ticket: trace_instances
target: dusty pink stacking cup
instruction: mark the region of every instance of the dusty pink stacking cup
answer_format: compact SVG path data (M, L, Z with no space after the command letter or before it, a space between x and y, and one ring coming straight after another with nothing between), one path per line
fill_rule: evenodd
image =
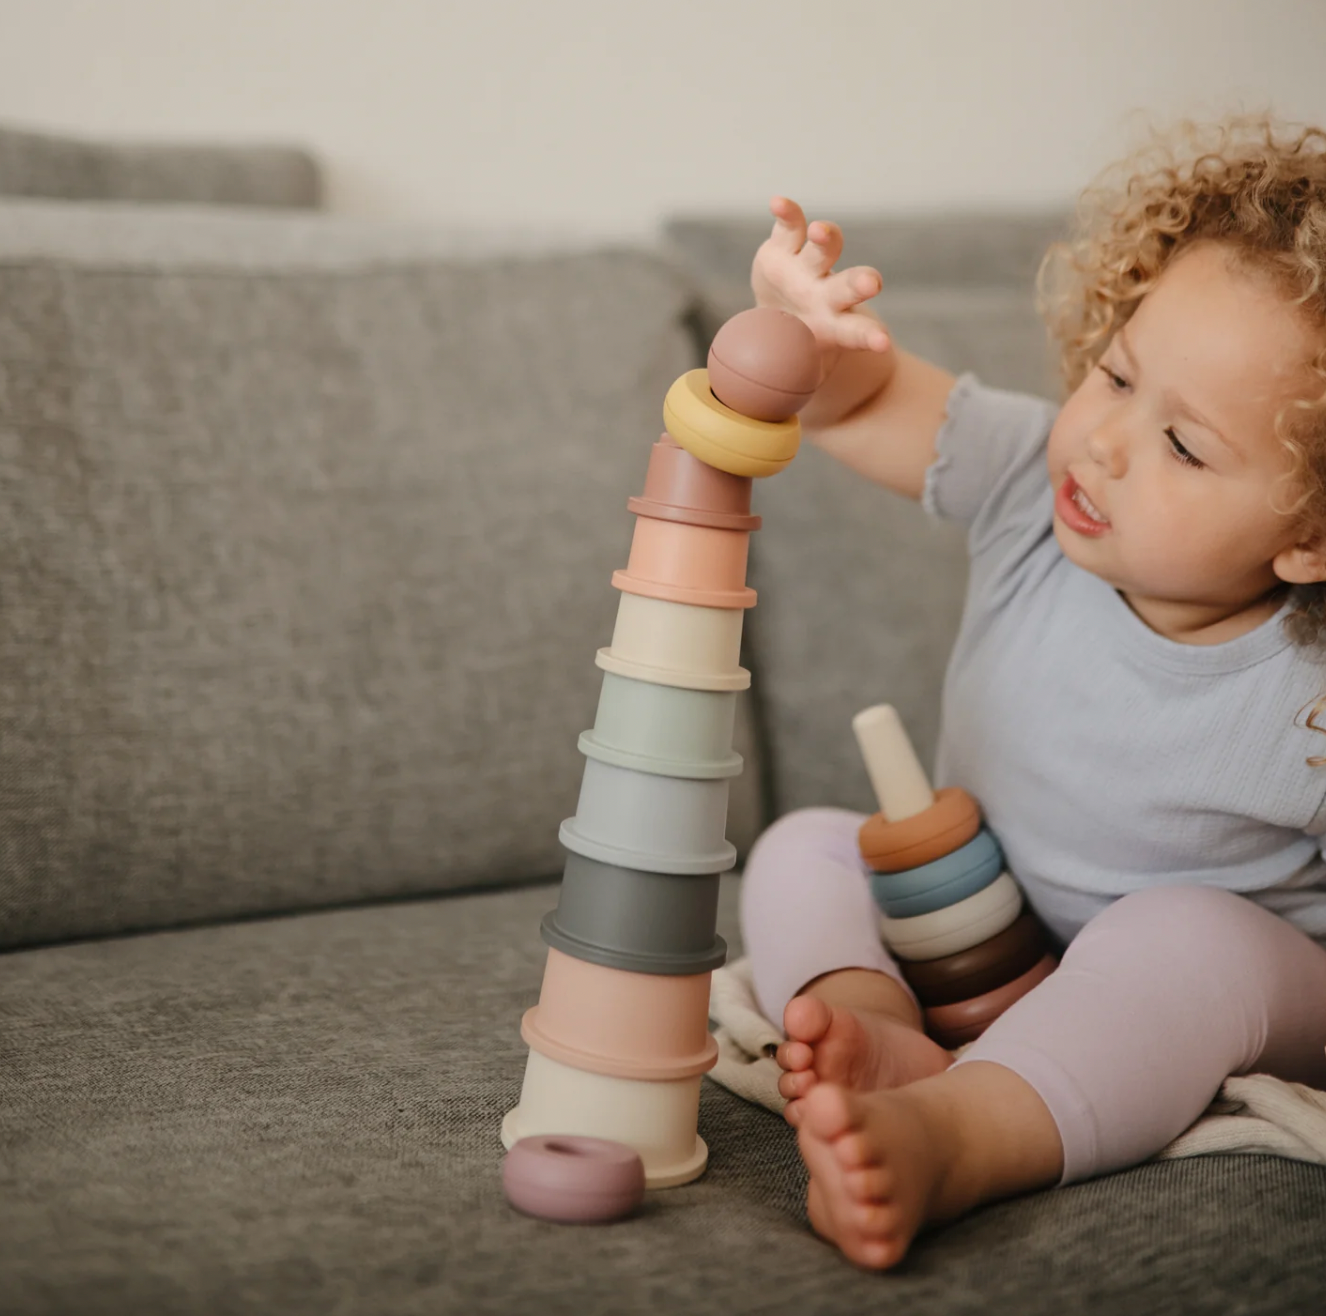
M752 479L730 474L704 463L682 448L666 431L652 448L643 495L628 499L628 509L637 515L719 529L752 531L760 529L761 517L750 513Z
M574 1067L624 1078L664 1080L685 1078L708 1071L717 1059L717 1043L708 1031L708 1006L711 974L660 975L629 972L582 961L550 947L539 1002L523 1016L521 1032L525 1041L544 1055Z

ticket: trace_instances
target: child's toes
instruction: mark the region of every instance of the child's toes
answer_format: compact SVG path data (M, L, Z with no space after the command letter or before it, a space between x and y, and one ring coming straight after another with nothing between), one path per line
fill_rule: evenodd
M816 1085L806 1099L806 1115L811 1122L810 1128L815 1136L827 1142L833 1142L852 1130L860 1130L864 1118L855 1113L855 1105L850 1092L835 1084L821 1083Z
M861 1239L868 1241L888 1241L894 1237L900 1226L900 1215L896 1207L889 1203L873 1202L875 1203L857 1203L852 1210L851 1221L853 1229Z
M845 1255L859 1264L874 1269L883 1269L892 1267L900 1260L905 1250L905 1244L900 1240L867 1239L859 1242L849 1251L845 1249Z
M780 1045L775 1054L776 1062L786 1071L804 1071L811 1067L814 1057L814 1052L811 1046L802 1041L790 1041Z
M864 1170L881 1165L874 1143L864 1131L854 1128L833 1140L833 1149L839 1164L844 1171Z
M804 995L793 998L787 1005L784 1012L784 1029L790 1040L812 1045L821 1040L828 1031L832 1020L832 1007L818 997Z
M861 1203L876 1203L888 1201L893 1191L894 1183L892 1172L884 1166L875 1165L862 1168L849 1170L844 1173L844 1184L849 1196Z
M816 1077L812 1070L800 1072L786 1072L781 1075L778 1081L778 1089L781 1095L790 1100L796 1100L803 1097L815 1086Z

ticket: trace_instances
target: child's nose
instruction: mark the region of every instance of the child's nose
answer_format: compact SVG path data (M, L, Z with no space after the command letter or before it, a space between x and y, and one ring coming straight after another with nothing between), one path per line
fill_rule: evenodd
M1113 424L1104 424L1093 429L1088 437L1086 447L1089 458L1102 468L1110 478L1119 478L1125 472L1127 465L1127 446L1121 427Z

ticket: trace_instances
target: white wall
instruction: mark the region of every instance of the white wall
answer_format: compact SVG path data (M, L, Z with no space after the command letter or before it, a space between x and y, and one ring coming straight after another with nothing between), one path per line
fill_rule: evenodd
M313 145L328 161L334 206L351 213L627 236L647 235L662 215L679 210L762 211L770 192L787 192L821 213L1063 203L1137 131L1136 110L1160 116L1268 106L1292 117L1326 122L1326 2L1320 0L561 0L0 0L0 120L102 135L295 139Z

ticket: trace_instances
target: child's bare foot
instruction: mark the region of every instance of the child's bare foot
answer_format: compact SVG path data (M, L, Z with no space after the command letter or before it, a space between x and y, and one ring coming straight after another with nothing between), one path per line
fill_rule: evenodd
M1037 1094L1017 1075L994 1064L977 1062L890 1092L855 1093L833 1084L821 1083L803 1099L798 1134L800 1150L811 1176L807 1206L813 1228L858 1264L879 1270L897 1265L924 1224L956 1218L985 1201L1056 1183L1062 1172L1062 1148L1057 1128Z
M903 990L883 974L863 974L854 981L858 990L838 993L836 1000L823 998L813 992L793 998L784 1009L784 1028L790 1040L779 1047L775 1057L786 1072L779 1079L779 1092L790 1101L783 1114L796 1127L801 1115L801 1101L817 1083L835 1083L862 1092L898 1087L943 1071L952 1063L952 1056L923 1033L919 1012ZM874 999L858 989L864 986L876 991Z

